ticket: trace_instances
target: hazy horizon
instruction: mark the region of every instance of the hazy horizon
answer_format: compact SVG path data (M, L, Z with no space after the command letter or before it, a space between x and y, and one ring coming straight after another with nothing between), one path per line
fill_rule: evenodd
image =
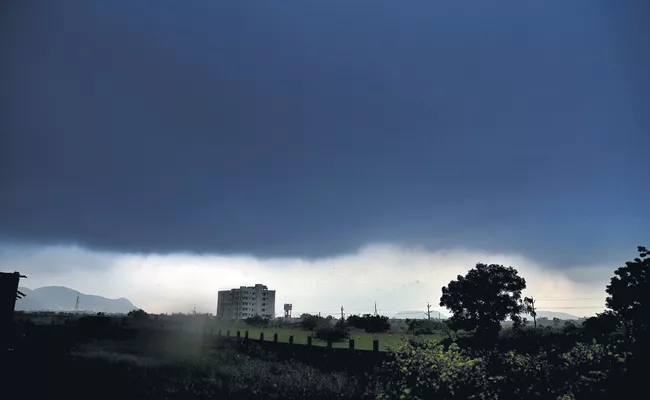
M568 266L563 269L551 268L516 254L502 254L458 249L432 251L422 248L377 244L364 247L357 252L312 260L297 258L261 258L245 255L148 254L144 255L90 251L78 247L54 246L43 248L4 248L0 255L0 270L19 270L29 278L21 280L21 286L32 288L47 286L65 286L87 294L100 295L109 298L127 298L135 305L153 313L192 312L195 306L197 312L216 313L217 291L261 283L276 291L276 314L281 315L283 303L293 303L294 316L304 312L338 316L342 305L346 314L373 313L375 301L379 312L388 316L401 311L425 310L428 301L436 311L449 312L438 305L441 287L460 274L464 274L478 262L503 264L514 266L527 281L526 296L535 296L539 310L563 312L578 316L587 316L604 310L605 287L617 266L613 265ZM40 266L47 260L51 268L45 271Z

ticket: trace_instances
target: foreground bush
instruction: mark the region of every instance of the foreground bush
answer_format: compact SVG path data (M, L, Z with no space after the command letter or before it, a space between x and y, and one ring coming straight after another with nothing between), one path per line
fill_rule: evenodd
M490 388L486 373L486 361L480 357L474 357L463 351L455 344L446 349L441 345L430 341L425 343L406 342L394 351L395 359L385 364L377 376L375 386L371 388L377 395L379 399L464 399L495 398L490 396L484 397Z
M125 343L104 342L76 349L73 354L47 358L47 362L39 362L38 354L33 354L34 358L21 360L14 373L12 381L21 388L21 397L25 398L108 399L195 399L201 398L232 399L359 399L363 391L357 380L342 373L326 373L299 362L283 362L255 359L228 349L220 349L213 351L202 351L185 356L187 351L170 354L171 349L165 350L166 356L156 352L149 352L139 345L133 348ZM75 382L70 384L70 376L74 376ZM33 384L34 379L38 381L38 385Z
M579 343L568 352L541 352L534 354L492 351L473 351L461 350L455 343L447 347L431 342L421 344L406 342L394 351L394 360L384 365L370 390L380 399L560 399L574 399L578 398L593 399L611 397L616 386L612 376L620 371L619 357L611 352L604 345Z

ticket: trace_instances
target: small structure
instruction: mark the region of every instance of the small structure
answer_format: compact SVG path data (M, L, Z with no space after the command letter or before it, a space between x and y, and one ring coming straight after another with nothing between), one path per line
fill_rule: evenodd
M25 278L27 277L17 272L11 273L0 273L0 343L3 347L13 331L14 313L16 300L26 296L18 290L20 278Z
M284 317L287 318L291 318L292 304L285 303L284 306L284 310L285 314Z

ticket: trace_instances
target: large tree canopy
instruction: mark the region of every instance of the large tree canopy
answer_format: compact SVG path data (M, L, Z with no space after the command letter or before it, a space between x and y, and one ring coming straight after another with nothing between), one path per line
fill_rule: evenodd
M626 262L624 267L618 268L606 289L608 296L606 300L606 306L615 313L625 328L630 338L636 341L640 339L647 338L649 334L650 316L650 252L646 247L638 246L639 256L632 261Z
M453 314L449 321L451 328L472 331L484 336L493 337L499 332L502 322L509 316L516 324L522 320L519 315L523 310L524 306L521 298L521 291L526 288L526 280L519 276L516 269L494 264L489 265L478 263L475 268L471 269L466 276L459 275L456 280L451 281L447 286L442 288L442 296L440 300L440 305L450 309Z

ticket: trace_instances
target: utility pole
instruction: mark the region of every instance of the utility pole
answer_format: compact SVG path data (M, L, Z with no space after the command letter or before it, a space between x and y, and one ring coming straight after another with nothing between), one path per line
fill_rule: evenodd
M375 300L374 313L375 317L376 316L378 315L377 311L377 307L376 302Z
M75 312L78 312L79 310L79 293L77 293L76 301L75 306Z
M345 319L344 318L344 309L342 305L341 307L341 320Z
M430 308L430 304L428 301L427 306L427 312L428 320L431 320Z

